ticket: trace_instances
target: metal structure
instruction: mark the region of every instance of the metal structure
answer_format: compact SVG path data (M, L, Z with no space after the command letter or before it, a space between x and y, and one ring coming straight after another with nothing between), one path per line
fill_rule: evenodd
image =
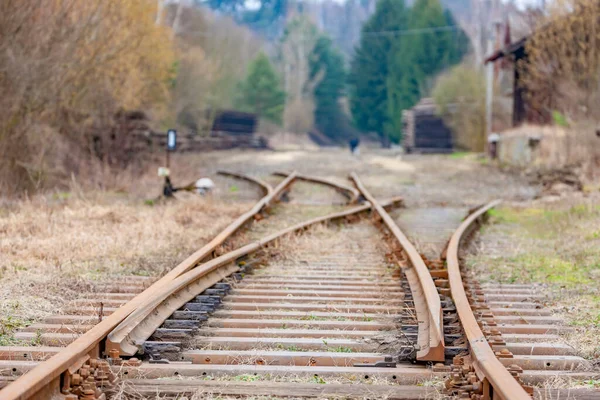
M357 175L353 173L351 176L362 195L370 202L385 224L392 233L404 251L407 267L405 273L409 281L414 300L418 323L418 342L417 361L445 361L445 349L443 329L443 316L440 297L434 282L423 260L412 243L408 239L389 215L364 186Z

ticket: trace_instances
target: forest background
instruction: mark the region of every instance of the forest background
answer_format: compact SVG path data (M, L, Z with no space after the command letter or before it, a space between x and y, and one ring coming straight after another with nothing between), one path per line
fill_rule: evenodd
M42 4L34 0L4 1L0 7L0 87L4 94L0 111L0 188L6 193L27 193L58 185L80 174L101 185L111 175L135 166L136 160L121 151L121 144L109 145L114 137L121 139L125 116L135 112L149 118L157 131L172 127L206 136L217 110L232 109L254 112L261 117L260 130L301 134L315 132L336 144L360 135L387 144L400 142L402 135L402 111L415 105L424 96L435 94L440 76L466 60L475 73L466 75L477 85L474 92L436 96L451 101L467 98L467 103L480 102L480 59L485 51L478 30L492 14L469 0L348 0L344 2L295 0L193 0L174 2L162 0L58 0ZM506 7L496 0L489 7Z

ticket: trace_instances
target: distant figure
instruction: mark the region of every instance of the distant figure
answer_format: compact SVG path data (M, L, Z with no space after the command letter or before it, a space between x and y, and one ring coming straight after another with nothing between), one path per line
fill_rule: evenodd
M492 160L496 159L498 155L498 144L500 140L500 136L496 133L491 133L488 137L488 149L489 155Z
M350 149L352 154L358 156L360 153L359 147L360 143L360 139L356 137L357 138L354 138L349 141Z
M204 195L211 191L215 186L214 182L211 179L207 178L202 178L198 180L197 180L195 184L196 190L198 194L203 195Z

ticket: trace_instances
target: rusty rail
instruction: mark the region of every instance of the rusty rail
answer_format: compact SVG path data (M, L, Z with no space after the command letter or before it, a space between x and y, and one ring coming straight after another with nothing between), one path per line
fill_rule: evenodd
M329 179L319 177L304 175L297 175L296 179L319 184L331 187L336 190L348 199L348 204L353 204L357 202L359 196L359 192L351 186L342 184ZM274 172L273 175L281 176L285 177L290 174L286 172Z
M109 340L111 347L119 349L121 354L132 356L138 353L140 345L152 335L174 311L178 309L205 290L221 280L237 271L239 267L231 263L240 258L261 249L266 245L283 236L306 228L312 225L350 216L370 209L372 205L362 205L349 210L311 219L267 236L260 240L253 242L207 262L180 276L162 288L131 314L116 328L109 335ZM396 203L398 199L392 199L387 205Z
M2 390L1 399L51 398L53 394L59 391L60 379L61 375L84 363L88 355L93 358L100 356L100 344L106 339L107 335L144 302L153 297L159 290L182 274L193 268L203 260L210 256L217 247L221 245L234 233L277 198L296 178L296 173L294 172L278 185L273 191L262 198L249 210L239 217L222 231L212 240L190 256L150 287L120 308L73 342L62 351L36 367Z
M461 242L468 231L474 227L474 223L491 209L501 202L496 200L480 208L468 216L454 233L449 242L447 249L447 266L449 282L452 296L463 328L467 337L470 350L470 355L476 375L483 384L481 391L484 399L491 399L498 398L506 400L530 400L531 398L523 388L497 358L478 324L465 292L460 270L458 253Z
M427 267L419 254L413 245L399 228L392 218L362 184L357 174L352 173L351 178L362 195L370 202L385 224L396 238L405 252L412 269L405 270L413 295L414 303L418 321L418 333L417 340L419 347L417 354L417 361L445 361L445 349L443 325L443 312L439 294Z
M266 182L258 178L253 177L243 174L235 172L223 170L220 170L216 173L223 176L228 176L237 179L243 180L259 185L263 190L265 195L271 194L274 190L272 186ZM296 174L296 180L298 177Z

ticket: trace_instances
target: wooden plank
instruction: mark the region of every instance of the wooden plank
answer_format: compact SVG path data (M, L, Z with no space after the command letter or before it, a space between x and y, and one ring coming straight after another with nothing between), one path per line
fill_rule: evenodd
M332 305L340 304L343 305L349 305L353 302L361 304L370 305L377 304L382 305L386 304L393 305L402 305L404 296L400 296L400 299L378 298L362 297L358 298L352 297L314 296L310 296L274 295L262 295L230 294L224 299L223 304L232 303L266 303L275 302L314 304L325 303Z
M580 368L590 369L591 363L583 358L576 356L562 356L528 355L516 355L512 358L499 358L500 362L506 367L516 364L525 370L564 370L571 371Z
M575 349L568 345L563 343L546 343L542 342L532 343L506 343L506 345L500 346L492 346L493 351L499 351L506 348L515 355L575 355L576 353Z
M397 317L398 313L392 313L344 312L322 311L295 311L277 310L263 311L255 310L217 310L212 315L213 318L237 318L242 319L253 318L268 319L272 318L277 319L296 319L304 321L325 320L337 320L342 319L363 321L384 320L391 320Z
M354 313L358 312L365 313L383 313L381 314L392 313L397 314L403 309L398 304L385 306L368 304L306 304L284 303L250 303L232 302L224 301L222 304L223 309L228 310L248 311L252 310L259 311L275 310L316 311L336 311L348 313Z
M349 338L360 339L375 335L377 331L344 330L336 329L332 330L320 329L282 329L280 326L279 329L251 328L204 328L197 331L196 335L211 337L237 337L286 338Z
M8 360L31 361L42 361L48 359L63 349L61 347L39 346L0 346L0 360Z
M207 327L228 328L259 328L263 329L268 328L299 328L297 327L316 329L357 329L363 331L375 331L394 328L395 324L391 323L371 321L345 321L331 320L327 321L319 320L305 320L283 319L249 319L227 318L222 319L216 318L210 318L206 324Z
M319 351L336 351L336 349L344 349L344 351L366 352L375 350L379 345L361 341L348 339L326 338L322 339L308 338L280 338L258 337L194 337L191 341L192 345L201 348L210 346L212 348L219 348L231 350L251 350L257 348L288 349L293 349Z
M370 292L363 289L354 291L331 291L329 290L325 293L321 290L314 290L306 289L302 290L286 289L272 289L234 289L228 294L231 296L280 296L305 298L310 297L315 297L324 298L325 295L329 298L336 297L355 299L363 299L386 298L403 299L405 294L401 291L393 292L379 291L381 292Z
M240 364L306 366L332 366L345 367L352 366L356 363L373 363L384 360L384 356L376 353L343 353L310 351L302 352L294 351L236 350L189 350L182 353L183 361L190 361L195 364L229 364L227 365Z
M173 379L158 380L144 379L137 379L126 382L125 390L145 396L166 395L179 396L196 394L205 392L225 396L278 397L313 398L372 398L394 400L414 400L427 398L437 392L435 388L419 386L393 385L358 385L329 383L325 385L321 384L296 383L292 384L284 382L264 382L207 381L191 380L184 381Z
M415 384L447 376L443 373L435 373L426 367L413 365L393 368L333 367L287 366L265 365L210 365L174 363L170 364L150 364L144 363L139 367L113 367L114 372L129 379L145 378L149 379L170 378L177 376L184 377L190 377L209 376L213 377L226 376L250 375L276 377L310 377L319 376L324 378L331 377L347 377L356 382L368 381L374 378L384 379L397 384Z

